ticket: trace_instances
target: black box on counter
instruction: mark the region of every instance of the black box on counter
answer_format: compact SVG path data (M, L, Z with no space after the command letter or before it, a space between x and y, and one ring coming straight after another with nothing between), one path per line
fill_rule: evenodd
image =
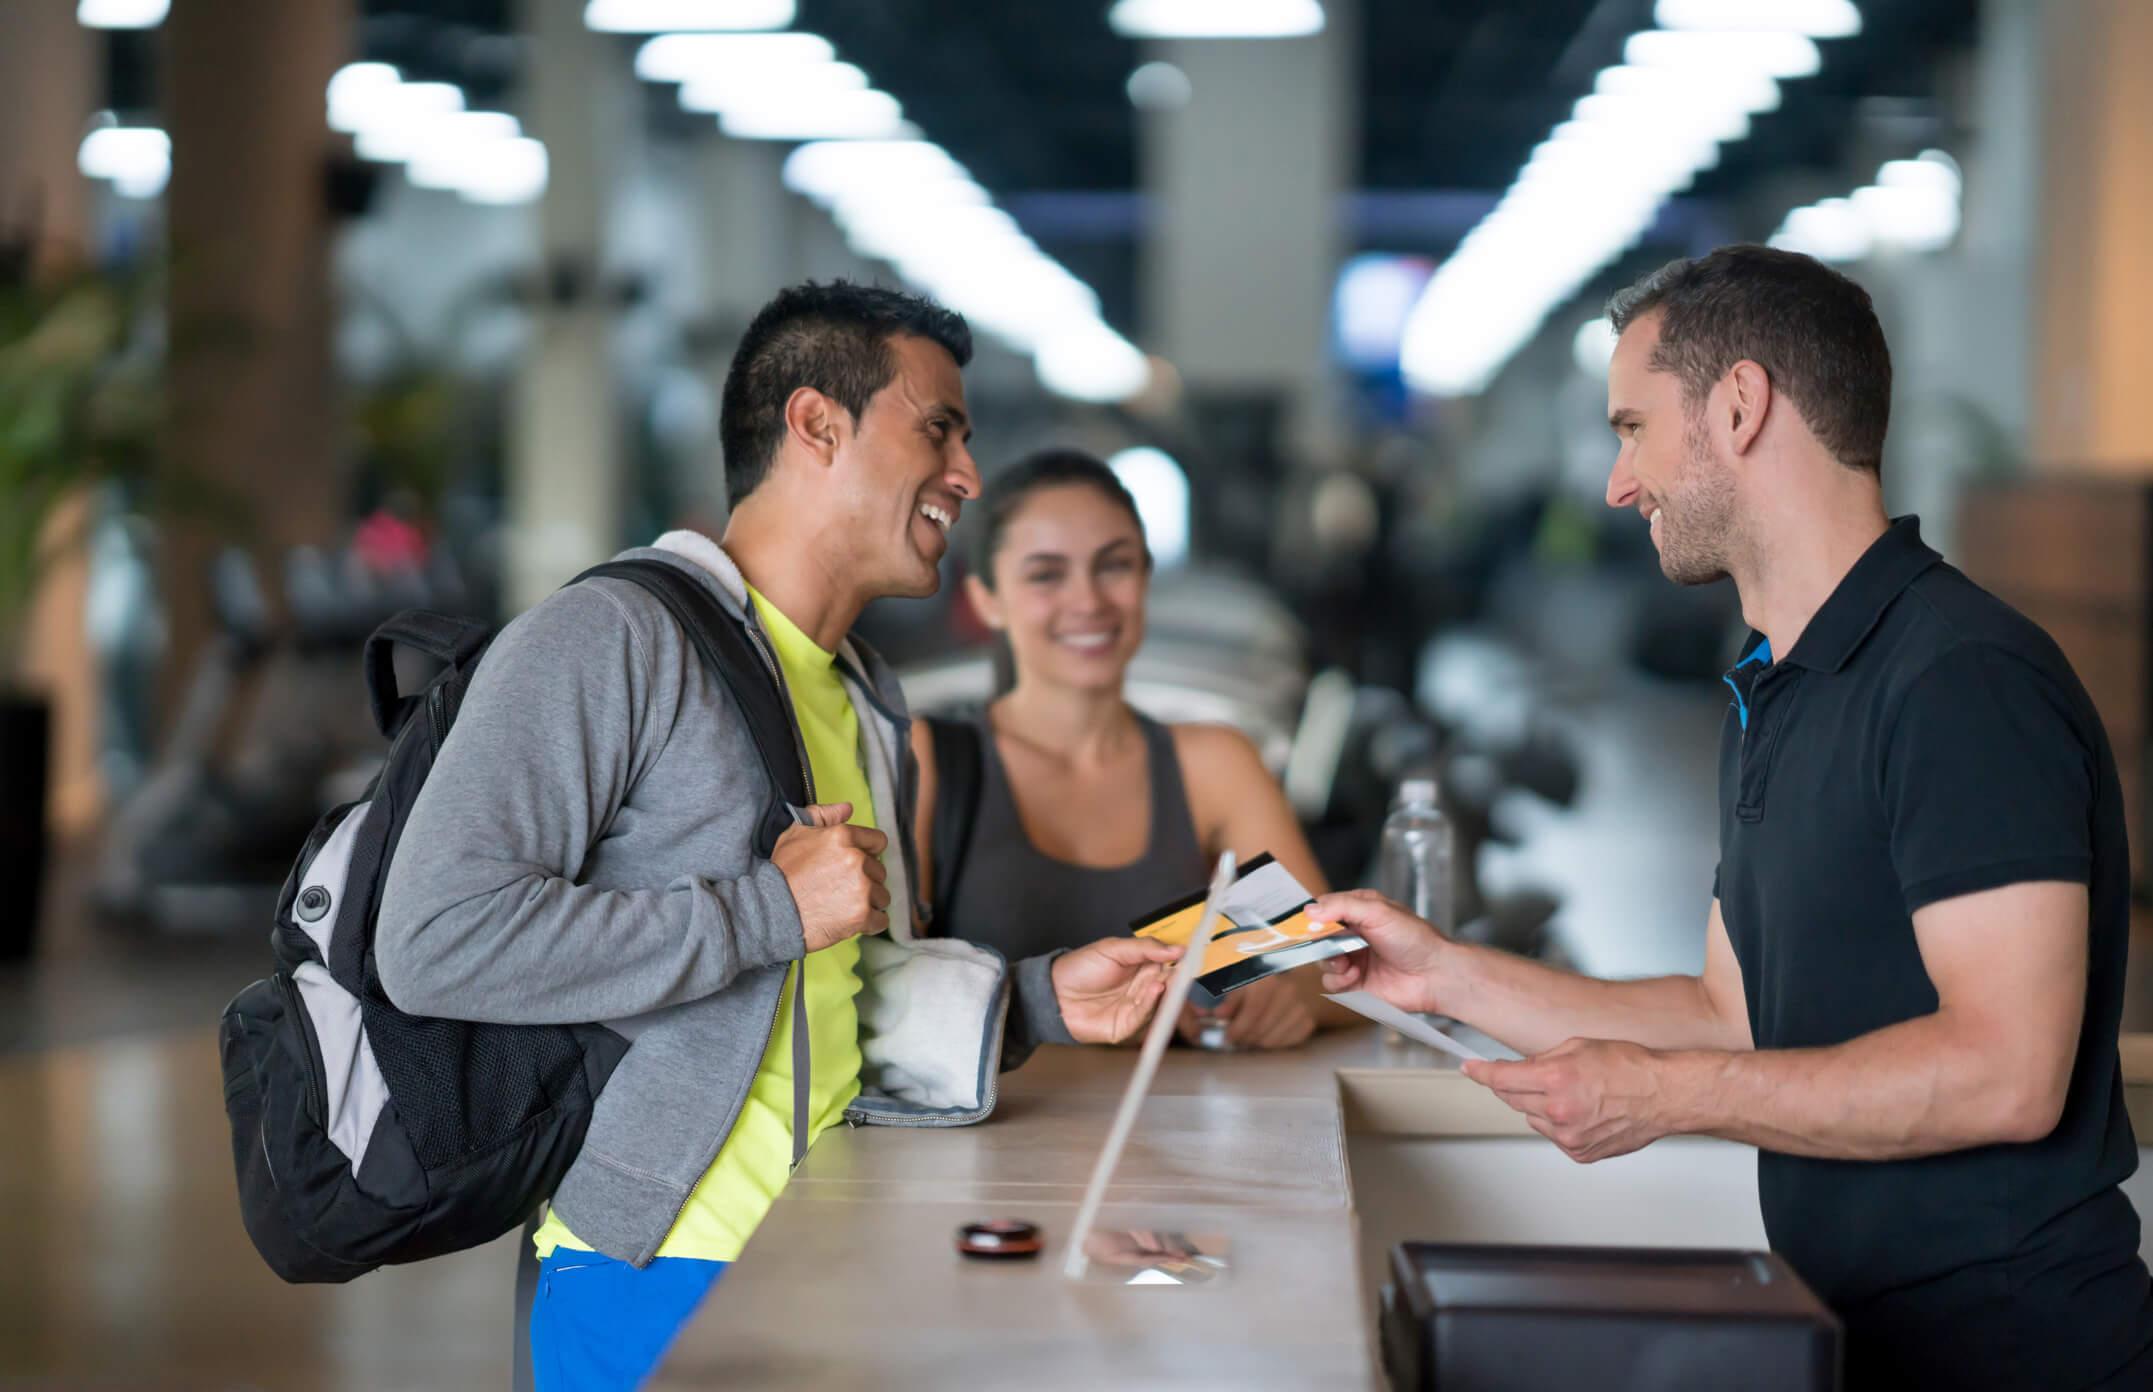
M1781 1259L1769 1253L1734 1250L1602 1248L1408 1242L1394 1248L1380 1316L1383 1361L1393 1392L1520 1392L1572 1387L1607 1392L1837 1392L1842 1333L1835 1317Z

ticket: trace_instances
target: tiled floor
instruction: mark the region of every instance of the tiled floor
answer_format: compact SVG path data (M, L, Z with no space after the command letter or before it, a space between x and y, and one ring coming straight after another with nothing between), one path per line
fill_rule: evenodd
M229 941L156 942L105 934L74 912L71 876L62 875L40 965L0 974L0 1253L0 1389L395 1389L500 1387L508 1375L512 1242L330 1288L284 1287L256 1259L238 1223L212 1031L223 1002L266 965L265 925L248 924ZM1628 683L1570 703L1586 773L1578 807L1563 814L1521 798L1504 813L1525 844L1490 860L1490 885L1527 881L1562 890L1568 902L1558 922L1567 948L1588 971L1614 976L1696 969L1713 863L1712 751L1723 701L1713 693ZM2127 1026L2153 1027L2153 931L2140 926Z
M514 1235L478 1250L334 1287L286 1287L258 1260L239 1222L213 1033L197 1028L0 1057L0 1265L0 1389L292 1389L297 1392L496 1388L507 1383Z

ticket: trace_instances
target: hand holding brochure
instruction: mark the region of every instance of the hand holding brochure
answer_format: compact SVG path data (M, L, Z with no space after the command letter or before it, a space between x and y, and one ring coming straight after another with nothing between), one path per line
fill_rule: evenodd
M1297 967L1365 948L1366 940L1339 924L1316 924L1305 914L1314 897L1282 866L1266 854L1248 863L1215 906L1222 921L1207 947L1190 997L1207 1006L1235 989ZM1147 914L1130 925L1135 935L1186 945L1202 913L1205 897L1201 891Z

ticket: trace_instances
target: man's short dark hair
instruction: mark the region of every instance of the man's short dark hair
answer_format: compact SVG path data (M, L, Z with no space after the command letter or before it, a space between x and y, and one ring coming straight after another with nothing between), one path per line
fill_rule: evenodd
M901 335L926 338L947 350L961 369L972 358L972 333L963 317L931 300L901 291L839 280L824 284L809 282L782 290L754 316L735 353L722 392L720 435L730 501L735 507L766 478L786 431L784 409L794 390L810 386L842 404L857 422L873 396L891 381L898 369L893 340Z
M1724 246L1702 257L1672 261L1611 298L1606 311L1617 335L1647 314L1661 314L1659 341L1650 360L1651 369L1679 375L1687 405L1694 410L1736 361L1751 360L1763 367L1775 391L1790 399L1813 434L1843 465L1880 474L1891 396L1891 358L1869 294L1851 279L1806 255L1759 245Z

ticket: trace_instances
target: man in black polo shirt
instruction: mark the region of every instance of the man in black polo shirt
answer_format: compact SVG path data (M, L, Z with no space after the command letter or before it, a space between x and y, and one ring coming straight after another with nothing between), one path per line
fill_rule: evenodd
M1771 1242L1845 1319L1849 1386L2027 1389L2153 1388L2153 1305L2135 1215L2117 1187L2137 1163L2116 1056L2129 912L2124 821L2115 765L2097 714L2061 653L2040 629L1977 587L1922 542L1915 519L1887 522L1878 481L1890 396L1889 353L1865 291L1809 258L1760 247L1733 247L1669 265L1615 298L1609 420L1620 442L1607 499L1646 518L1666 575L1684 585L1733 578L1754 633L1733 672L1720 762L1720 853L1703 976L1603 983L1446 939L1376 896L1333 895L1314 914L1355 926L1372 946L1330 967L1326 990L1370 989L1406 1009L1442 1010L1529 1054L1526 1061L1465 1066L1578 1161L1622 1155L1673 1133L1711 1134L1757 1145L1761 1204Z

